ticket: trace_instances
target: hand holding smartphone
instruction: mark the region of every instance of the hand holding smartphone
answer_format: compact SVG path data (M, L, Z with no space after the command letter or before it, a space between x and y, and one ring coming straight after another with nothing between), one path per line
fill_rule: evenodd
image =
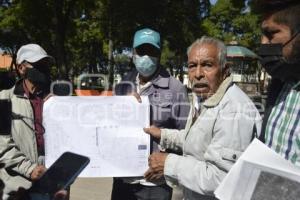
M53 195L60 190L66 189L74 182L77 177L81 172L88 164L90 160L88 157L77 154L70 152L65 152L54 162L41 178L34 183L31 189L32 192L36 193L40 193Z

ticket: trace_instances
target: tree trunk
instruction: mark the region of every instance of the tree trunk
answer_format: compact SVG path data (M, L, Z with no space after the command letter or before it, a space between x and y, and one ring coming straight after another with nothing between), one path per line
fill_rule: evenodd
M16 67L17 63L16 65L17 50L15 50L19 48L11 48L11 50L10 54L12 58L12 61L11 62L9 71L12 72L13 72L15 68L16 71Z
M113 53L113 48L112 31L112 25L110 22L109 27L109 31L108 35L109 43L108 62L109 74L108 73L109 90L111 90L113 86L114 78L114 70Z
M65 5L67 1L61 0L56 0L54 4L55 4L54 9L55 7L56 27L55 40L56 58L56 62L58 69L60 78L62 78L67 79L68 77L69 69L66 58L65 43L66 34L67 26L67 21L68 19L74 3L73 1L68 2L68 5Z
M109 47L108 60L109 76L109 89L112 89L114 80L114 70L113 55L113 42L111 38L109 38Z
M180 82L184 83L183 82L183 72L184 74L183 69L183 58L182 53L179 57L179 64L178 62L179 66L178 65L179 69L179 78Z

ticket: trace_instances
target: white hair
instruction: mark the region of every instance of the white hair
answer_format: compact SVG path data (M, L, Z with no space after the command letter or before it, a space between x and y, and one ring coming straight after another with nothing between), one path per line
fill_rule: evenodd
M227 61L226 62L227 49L225 44L221 41L217 39L210 37L206 36L202 36L201 38L194 41L187 49L187 54L188 56L190 52L193 47L195 46L207 44L215 46L218 50L218 61L221 67L221 69L224 69Z

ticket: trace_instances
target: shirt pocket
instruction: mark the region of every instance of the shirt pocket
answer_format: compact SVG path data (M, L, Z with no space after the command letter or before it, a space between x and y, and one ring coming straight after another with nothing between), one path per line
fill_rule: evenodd
M222 155L222 160L228 161L230 162L234 162L232 163L236 162L241 155L242 153L242 151L235 150L230 148L222 148L221 157Z
M157 98L153 96L149 96L149 98L151 105L151 114L152 124L157 125L155 126L161 127L168 128L168 124L171 123L172 117L172 103L173 105L172 100L161 97Z

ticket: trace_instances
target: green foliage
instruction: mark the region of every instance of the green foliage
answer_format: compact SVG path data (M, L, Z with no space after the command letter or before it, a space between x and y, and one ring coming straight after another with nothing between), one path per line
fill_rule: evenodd
M175 57L175 53L170 49L168 41L165 40L163 43L163 50L161 56L161 64L165 66L167 66L170 61L171 59L172 61Z
M114 50L132 46L132 41L134 33L138 28L147 26L156 29L161 33L163 46L161 63L170 69L182 73L182 67L185 60L186 48L196 39L205 34L211 36L216 37L228 42L234 39L244 46L255 48L259 41L258 17L250 12L245 12L244 1L236 0L220 0L214 5L210 5L209 0L162 0L158 1L138 0L128 0L124 1L112 0L12 0L9 6L2 4L0 8L0 47L3 48L15 58L16 50L22 45L28 43L38 43L50 54L55 57L56 63L52 71L54 76L63 78L77 76L83 72L98 73L108 72L108 62L107 58ZM126 64L127 60L120 57L115 60L116 64Z
M256 48L260 41L260 35L259 24L257 15L253 14L248 11L249 7L245 7L244 1L232 0L218 0L216 4L211 7L210 13L209 17L204 20L201 27L205 30L207 35L215 37L225 41L227 43L228 43L234 40L238 42L241 45L249 47L252 49Z

